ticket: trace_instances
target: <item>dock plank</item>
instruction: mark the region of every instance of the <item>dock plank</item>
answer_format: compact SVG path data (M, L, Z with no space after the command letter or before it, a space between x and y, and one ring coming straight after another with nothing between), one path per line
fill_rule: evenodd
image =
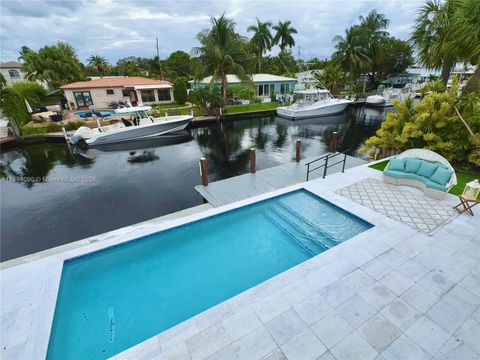
M195 186L196 191L209 203L213 206L216 207L228 204L254 196L262 194L306 181L306 163L316 159L321 156L319 156L306 158L298 163L294 162L264 169L258 171L254 174L248 173L222 180L212 182L207 186L199 185ZM351 156L347 156L345 169L364 164L365 161ZM323 168L310 173L310 180L323 177ZM342 164L337 164L328 169L327 175L341 171ZM334 163L341 159L335 159ZM322 164L320 161L317 166Z

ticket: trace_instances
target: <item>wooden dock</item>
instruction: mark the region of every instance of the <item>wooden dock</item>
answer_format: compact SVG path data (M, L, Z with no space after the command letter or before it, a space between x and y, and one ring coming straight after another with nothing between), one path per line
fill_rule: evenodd
M218 181L209 183L208 186L199 185L195 186L196 191L209 203L215 207L221 206L251 197L303 182L305 182L306 178L307 168L306 163L321 157L317 156L305 159L299 162L294 162L260 170L255 173L249 173ZM366 161L353 157L347 155L345 169L361 165L366 163ZM309 179L312 180L323 176L323 168L310 172ZM342 163L330 167L327 171L327 175L342 171ZM312 164L312 168L322 165L324 161L322 161ZM332 163L339 162L342 155L332 159Z

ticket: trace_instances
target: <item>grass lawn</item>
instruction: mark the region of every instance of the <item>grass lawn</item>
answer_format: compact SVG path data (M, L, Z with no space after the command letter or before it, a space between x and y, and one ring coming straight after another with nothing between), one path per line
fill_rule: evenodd
M278 103L274 102L272 103L258 103L243 105L236 105L228 106L224 108L224 113L227 114L233 114L245 112L268 110L276 109L279 105Z
M460 171L456 171L457 180L457 184L448 192L452 194L457 195L461 195L467 183L475 179L480 179L480 174L477 174ZM383 171L387 165L389 161L385 160L375 164L369 165L369 167L380 171ZM480 194L477 198L480 200Z

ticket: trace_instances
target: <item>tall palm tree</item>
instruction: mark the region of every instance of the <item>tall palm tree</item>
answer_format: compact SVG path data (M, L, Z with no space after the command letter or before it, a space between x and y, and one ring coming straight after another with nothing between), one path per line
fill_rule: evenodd
M377 13L376 10L372 10L366 17L359 16L360 23L360 27L362 31L362 35L361 35L365 42L365 47L367 50L368 55L371 60L371 72L372 82L375 82L375 69L376 59L379 53L381 47L381 43L382 39L386 38L389 34L386 29L390 21L382 14Z
M371 63L371 59L368 55L368 50L365 45L364 39L362 37L362 30L357 24L345 30L345 37L338 35L333 39L336 51L333 53L332 58L335 62L341 65L349 74L352 84L361 71L365 70Z
M286 48L295 46L295 42L293 36L297 31L295 28L291 27L291 20L287 20L283 22L281 21L276 25L272 27L276 32L276 33L273 39L273 44L278 44L282 52Z
M467 84L465 90L469 91L473 91L480 88L480 5L480 1L476 0L459 0L456 6L453 18L453 41L446 47L453 52L461 51L462 59L478 66Z
M410 40L416 49L417 55L421 63L428 68L441 69L441 78L446 85L452 68L459 59L457 48L453 49L448 46L454 39L453 15L455 10L457 0L449 0L445 1L437 0L427 0L425 4L419 11Z
M234 74L242 81L249 83L251 80L245 70L247 63L246 40L235 32L235 22L224 15L217 18L211 17L212 28L200 32L197 36L201 46L193 49L194 53L199 55L203 63L207 73L212 74L211 87L215 86L216 82L220 80L222 86L223 100L227 102L227 89L228 83L227 78L227 74Z
M257 25L252 25L247 28L247 32L253 32L254 34L250 40L250 44L255 52L258 60L258 68L259 74L261 71L262 56L267 51L271 49L273 42L273 38L269 28L273 25L270 21L262 22L257 17Z
M98 55L93 55L88 58L88 65L93 68L96 69L101 78L102 77L103 77L106 72L110 70L110 65L107 60L103 57Z

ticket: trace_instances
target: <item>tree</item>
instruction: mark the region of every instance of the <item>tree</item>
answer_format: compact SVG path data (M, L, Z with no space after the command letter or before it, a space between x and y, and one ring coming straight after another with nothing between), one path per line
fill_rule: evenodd
M131 56L129 57L123 58L118 60L115 66L114 72L118 75L129 76L140 76L144 75L142 74L139 62L137 57Z
M272 45L273 39L270 29L272 23L268 21L266 22L262 22L257 17L257 25L252 25L247 28L247 32L253 32L254 34L250 40L250 44L256 55L258 60L258 72L261 73L261 68L262 58L265 53L271 49Z
M198 89L192 90L189 95L189 100L196 105L200 106L201 111L205 114L218 114L218 109L224 106L224 103L221 95L218 93L216 88L208 87L203 87Z
M248 56L246 50L246 40L235 32L235 22L224 15L217 18L211 17L212 28L199 33L197 37L201 46L193 49L194 54L199 54L207 73L212 74L211 87L215 87L218 80L221 82L224 102L227 103L227 89L228 83L227 78L227 74L234 74L242 81L247 82L251 82L250 78L247 74L244 67L248 62Z
M452 53L460 52L463 59L474 65L477 65L475 72L467 84L466 89L468 91L473 91L479 88L480 76L480 1L476 0L462 0L456 5L452 23L453 35L454 40L447 44L447 50L454 52Z
M441 69L441 78L446 84L450 75L451 70L455 64L459 59L458 46L452 47L451 44L455 42L455 30L453 24L453 16L456 6L456 0L448 0L444 1L438 0L428 0L422 8L421 8L415 21L414 29L410 39L416 50L419 60L425 67L435 69ZM476 21L478 27L478 17Z
M6 116L15 120L19 125L23 125L30 121L31 117L26 108L25 99L30 103L32 107L38 106L46 95L46 91L41 85L36 82L25 81L21 81L13 84L13 85L4 87L1 92L0 101L0 107Z
M165 62L165 64L168 69L168 73L172 75L173 78L180 77L188 77L192 76L192 69L190 55L183 51L176 51L171 53Z
M59 42L55 45L51 46L45 46L41 48L36 52L25 46L21 48L19 60L23 61L22 70L26 74L26 78L33 81L35 80L44 81L52 88L57 88L65 84L83 79L82 67L73 47L67 43Z
M344 71L341 66L331 61L325 65L323 69L314 73L314 76L317 82L317 87L324 88L328 89L331 93L336 94L343 90L347 79L347 75Z
M185 81L181 78L177 78L174 83L173 88L174 98L177 103L182 105L186 103L187 97L187 89Z
M293 36L297 31L295 28L291 27L291 20L287 20L283 22L281 21L276 25L272 27L276 32L276 33L273 39L273 44L279 45L282 52L288 47L292 48L291 47L295 46L295 42Z
M377 67L376 65L378 56L385 50L380 46L383 44L382 40L386 38L389 34L386 29L390 21L382 14L377 13L376 10L372 10L366 17L359 16L360 24L359 26L361 35L359 37L360 41L364 42L364 47L370 59L370 66L372 82L375 83L375 72Z
M414 63L413 55L413 51L410 45L407 41L400 40L393 37L387 37L381 39L379 43L379 50L375 57L372 73L377 74L377 78L382 78L387 76L394 75L405 72L408 67Z
M268 56L264 58L264 71L271 74L282 75L293 77L298 70L297 63L292 55L291 51L286 50L279 53L278 56Z
M108 72L110 69L110 65L107 60L103 57L98 55L93 55L88 58L88 66L89 66L96 70L100 77L103 77L107 71Z
M3 74L0 73L0 89L2 89L5 85L6 87L7 82Z
M371 64L371 60L368 55L368 51L362 38L362 30L357 24L345 30L345 37L338 35L332 40L334 41L336 50L332 56L333 61L341 65L348 72L352 85L358 75Z

